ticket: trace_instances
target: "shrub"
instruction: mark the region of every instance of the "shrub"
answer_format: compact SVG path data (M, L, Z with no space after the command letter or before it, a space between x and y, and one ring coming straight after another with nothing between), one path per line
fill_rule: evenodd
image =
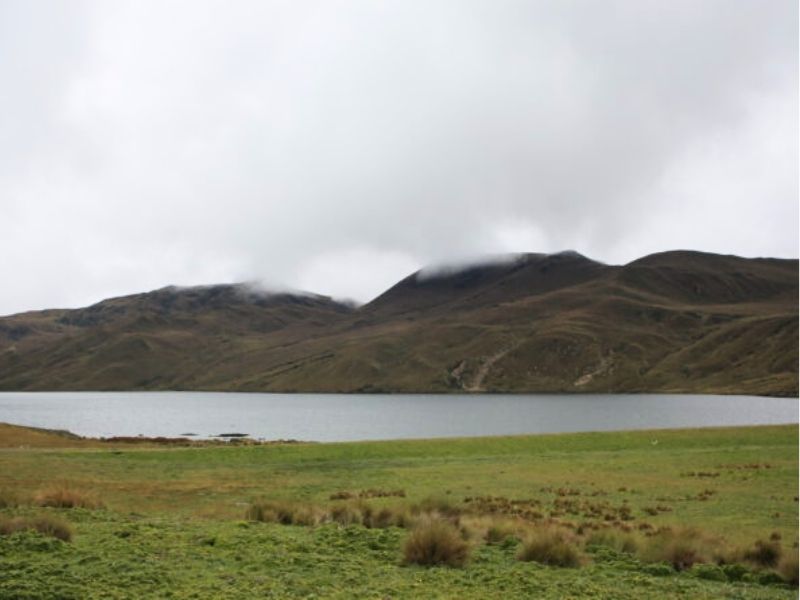
M465 564L469 556L469 545L462 538L457 528L447 522L437 519L429 519L418 524L409 535L403 547L404 563L428 566L442 565L452 567L460 567Z
M777 570L783 581L796 587L798 586L798 552L796 551L782 558L778 566Z
M71 525L62 519L52 515L44 515L35 517L17 517L12 519L0 518L0 535L6 535L20 531L32 530L44 535L58 539L67 542L71 541L73 533Z
M780 560L782 552L780 544L776 541L771 541L757 540L752 548L745 550L743 554L744 559L758 566L765 567L776 567Z
M618 552L630 554L636 554L639 549L639 544L636 538L632 535L613 530L607 529L592 533L587 540L587 546L599 546L609 548Z
M35 497L35 504L42 507L65 508L82 508L91 509L102 508L103 504L92 494L78 490L65 487L54 487L39 492Z
M533 561L552 566L567 567L579 567L582 562L582 557L576 545L566 538L565 533L552 529L542 529L533 531L524 541L517 556L520 561Z

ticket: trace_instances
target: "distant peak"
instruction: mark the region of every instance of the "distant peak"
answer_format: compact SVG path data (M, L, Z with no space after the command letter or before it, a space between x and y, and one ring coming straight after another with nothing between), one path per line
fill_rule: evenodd
M598 262L585 256L574 250L565 250L554 253L517 253L491 254L434 264L424 267L413 276L419 282L453 276L468 271L476 269L491 269L501 267L511 267L525 263L531 263L543 261L549 258L562 259L574 259L594 263Z
M510 253L506 254L494 254L443 262L434 264L424 267L414 274L416 281L424 281L452 276L472 269L483 268L490 268L504 266L509 266L526 261L530 255L522 253Z
M577 258L589 260L587 257L576 251L571 249L567 249L569 250L564 250L554 253L547 255L549 256L562 257Z
M185 294L212 294L229 293L252 297L259 297L286 296L308 298L328 298L317 294L284 286L271 285L261 281L247 281L235 283L192 285L188 286L172 285L157 289L152 293Z

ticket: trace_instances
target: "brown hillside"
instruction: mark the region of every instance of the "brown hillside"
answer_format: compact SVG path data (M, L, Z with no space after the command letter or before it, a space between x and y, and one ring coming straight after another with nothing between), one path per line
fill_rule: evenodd
M0 390L194 389L268 391L335 391L686 392L798 395L798 260L752 259L682 251L650 255L624 266L603 265L575 253L517 255L459 269L424 270L406 278L367 305L354 309L321 296L267 293L244 285L173 288L107 300L85 309L43 311L0 318Z

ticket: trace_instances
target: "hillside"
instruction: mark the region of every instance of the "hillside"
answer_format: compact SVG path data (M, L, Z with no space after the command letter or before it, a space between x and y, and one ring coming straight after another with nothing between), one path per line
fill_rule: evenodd
M407 277L368 304L355 308L314 294L272 293L245 284L166 289L107 300L84 309L31 312L0 318L0 390L79 390L164 389L351 392L355 391L646 392L688 392L798 395L798 260L752 259L684 251L653 254L623 266L604 265L575 253L507 255L464 267L428 268Z

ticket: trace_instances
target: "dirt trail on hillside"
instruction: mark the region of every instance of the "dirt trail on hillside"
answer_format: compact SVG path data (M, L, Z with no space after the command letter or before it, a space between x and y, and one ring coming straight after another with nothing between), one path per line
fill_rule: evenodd
M505 356L519 346L521 342L514 342L503 348L485 359L479 368L472 382L463 386L463 390L470 392L477 392L484 391L483 383L494 365Z

